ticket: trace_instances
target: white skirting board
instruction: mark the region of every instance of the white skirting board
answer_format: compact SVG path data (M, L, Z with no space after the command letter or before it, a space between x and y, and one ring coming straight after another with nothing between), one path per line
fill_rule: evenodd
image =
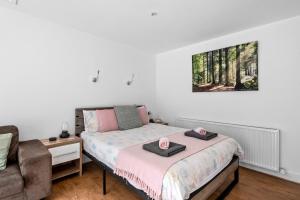
M285 174L280 174L282 173L272 171L250 165L244 163L240 163L240 166L253 170L263 173L273 176L290 181L297 183L300 183L300 174L288 171L285 171Z

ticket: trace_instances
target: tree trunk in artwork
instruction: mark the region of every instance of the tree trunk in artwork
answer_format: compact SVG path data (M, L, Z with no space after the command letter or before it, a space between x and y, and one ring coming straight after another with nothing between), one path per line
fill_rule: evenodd
M202 84L205 84L205 58L204 54L202 54L203 60L202 58L203 66L203 73Z
M256 60L255 67L256 65L255 71L255 75L258 76L258 51L257 53L258 49L258 45L256 41L255 43L255 52L254 50L255 58L255 62Z
M240 57L240 48L238 44L236 47L236 82L235 89L241 89L242 87L241 81L240 70L240 62L241 64Z
M224 85L229 86L229 60L228 55L229 57L228 52L228 48L226 48L224 49L225 53L225 80L226 78L225 83L226 84Z
M221 84L222 84L222 49L219 49L219 60L218 58L219 64L219 79L218 83Z
M211 64L212 78L212 84L215 84L215 77L214 62L214 51L212 51L211 54Z
M206 65L207 69L207 83L209 83L210 82L209 77L209 54L207 51L206 56L207 60L206 64L208 65Z

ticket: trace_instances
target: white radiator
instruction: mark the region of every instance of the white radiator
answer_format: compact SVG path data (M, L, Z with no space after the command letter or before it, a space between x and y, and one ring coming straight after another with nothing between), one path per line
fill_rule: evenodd
M211 132L219 133L233 138L240 144L243 149L245 154L243 159L241 163L275 171L279 172L279 138L280 138L278 129L274 129L257 127L224 123L208 121L199 120L181 117L176 120L176 126L186 128L194 128L199 126L204 128Z

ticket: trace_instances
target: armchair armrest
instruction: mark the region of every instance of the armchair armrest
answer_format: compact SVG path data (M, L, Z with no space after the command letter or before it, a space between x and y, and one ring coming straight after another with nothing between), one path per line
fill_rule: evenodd
M47 196L51 193L51 187L52 181L51 183L52 173L52 161L51 155L47 148L38 140L29 140L31 141L20 142L18 152L18 157L19 165L22 176L24 180L24 192L28 199L33 199L33 200L45 198Z

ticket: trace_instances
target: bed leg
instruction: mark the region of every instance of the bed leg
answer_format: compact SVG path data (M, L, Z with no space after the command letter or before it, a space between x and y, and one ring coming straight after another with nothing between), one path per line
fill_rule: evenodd
M237 168L234 173L234 185L238 183L239 181L239 168Z
M104 166L103 171L102 183L103 187L102 189L103 191L103 195L106 195L106 169Z
M228 186L220 195L217 199L218 200L224 200L225 198L231 191L234 187L239 181L239 168L237 168L234 172L234 178L233 180Z

